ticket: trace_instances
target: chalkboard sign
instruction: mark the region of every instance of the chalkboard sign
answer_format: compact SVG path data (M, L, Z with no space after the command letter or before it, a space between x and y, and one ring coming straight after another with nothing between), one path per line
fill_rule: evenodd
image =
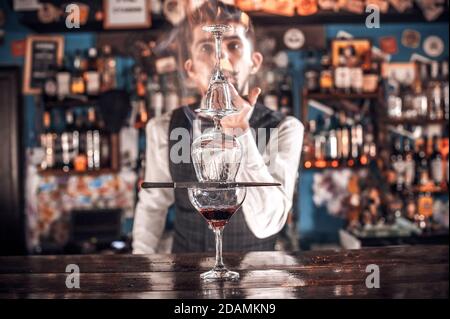
M46 79L49 75L50 66L61 65L64 47L64 38L61 36L28 36L26 43L26 50L24 74L23 91L24 94L41 94L41 89Z

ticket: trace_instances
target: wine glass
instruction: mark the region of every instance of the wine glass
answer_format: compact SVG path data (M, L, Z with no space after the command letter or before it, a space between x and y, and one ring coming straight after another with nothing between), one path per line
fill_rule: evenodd
M231 217L241 206L246 196L246 187L202 187L200 183L199 186L188 189L189 198L192 204L195 208L205 219L215 234L216 248L216 256L215 265L212 270L201 274L201 278L206 281L225 280L237 280L239 276L238 272L231 271L226 268L223 262L222 253L222 242L223 230Z
M192 145L191 154L192 159L197 178L201 182L233 182L239 169L243 154L241 142L233 136L225 134L219 130L214 129L201 135L195 139Z
M228 81L222 70L222 52L221 50L223 34L232 30L232 26L217 24L215 25L209 25L202 28L204 31L209 32L213 35L215 42L215 57L216 59L214 69L211 76L206 94L201 103L200 108L196 111L212 117L216 125L216 129L220 127L220 118L229 114L235 113L238 111L233 102L236 97L236 92L231 87L231 85Z

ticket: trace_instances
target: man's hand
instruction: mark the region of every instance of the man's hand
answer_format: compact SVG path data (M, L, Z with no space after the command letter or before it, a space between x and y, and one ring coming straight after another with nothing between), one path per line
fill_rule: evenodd
M223 129L226 134L237 136L242 134L246 132L250 127L249 122L251 111L255 104L262 90L258 87L254 88L251 90L247 100L241 97L237 92L235 88L231 85L235 97L232 102L240 110L238 113L229 115L221 119L221 124Z

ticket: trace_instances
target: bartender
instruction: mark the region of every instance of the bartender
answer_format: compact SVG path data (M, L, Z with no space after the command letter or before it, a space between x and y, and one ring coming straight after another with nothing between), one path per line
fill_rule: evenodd
M249 89L249 78L259 70L263 60L262 54L254 51L255 39L254 29L248 15L233 6L208 1L200 7L180 26L179 45L184 48L182 56L184 68L188 77L197 87L201 96L205 95L215 62L215 51L213 39L210 34L202 30L203 26L213 24L228 24L233 27L232 31L224 35L222 46L222 64L228 80L236 89L239 95L234 104L240 109L239 113L224 117L221 121L222 126L226 131L239 132L238 137L245 152L236 180L244 182L277 182L283 185L279 187L270 187L248 188L246 198L240 210L234 214L224 231L223 251L261 251L274 250L277 233L281 231L285 224L293 202L293 196L299 164L304 130L302 124L295 118L270 109L256 102L261 92L260 88ZM215 251L214 234L208 229L208 225L190 203L186 189L142 189L139 193L139 199L136 208L133 230L133 253L139 254L156 252L165 227L168 208L174 204L175 208L174 233L172 253ZM145 180L154 182L181 181L197 181L192 161L187 163L171 161L169 155L171 147L179 141L170 137L170 132L177 128L186 128L192 133L195 114L193 110L198 106L185 106L151 119L146 128L147 143ZM264 128L265 134L264 149L260 148L252 129L259 133Z

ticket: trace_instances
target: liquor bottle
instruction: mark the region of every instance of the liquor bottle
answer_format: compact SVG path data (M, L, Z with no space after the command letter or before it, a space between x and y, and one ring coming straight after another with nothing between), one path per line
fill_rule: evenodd
M138 98L133 102L136 103L136 111L137 109L136 119L134 125L135 128L140 129L145 128L145 126L149 119L148 111L147 110L146 103L145 99L141 98Z
M305 87L307 91L313 93L319 91L320 87L320 74L316 67L313 63L314 59L314 55L312 52L308 52L306 59L311 62L307 63L307 66L304 75L305 80L304 83Z
M85 114L81 113L76 119L75 124L75 128L73 133L74 143L74 170L78 172L85 172L87 169L87 159L86 152L87 146L86 131Z
M431 63L431 79L428 83L428 95L430 103L430 119L434 120L439 119L443 119L444 116L442 106L442 88L438 78L439 76L439 64L436 60Z
M376 61L371 63L371 68L369 69L364 69L363 74L363 86L362 91L365 93L371 93L375 92L378 88L379 82L379 73L380 75L379 65Z
M49 71L46 78L44 82L43 92L43 96L44 102L53 102L57 100L57 83L56 76L57 68L54 64L49 67Z
M333 73L331 69L331 65L330 56L326 54L322 56L321 61L320 84L320 91L325 94L331 93L333 90L334 83L333 82Z
M414 106L415 94L412 87L409 85L403 85L402 87L401 85L401 90L403 98L402 99L402 117L408 119L412 119L417 117L418 113L415 107Z
M276 89L275 80L275 75L273 71L267 71L266 76L266 83L268 87L268 92L264 95L263 104L267 107L273 110L278 111L279 108L278 93Z
M85 83L83 78L82 63L82 59L81 54L79 50L77 50L73 62L73 72L71 80L71 93L75 95L81 95L85 94Z
M62 167L63 171L67 172L73 169L73 165L74 143L74 116L72 111L69 108L65 113L65 119L66 125L64 130L61 135L62 162Z
M427 96L424 92L422 87L422 83L419 81L415 81L414 86L414 90L413 88L414 93L413 97L412 106L416 113L418 118L424 119L427 117L428 113L428 100ZM426 71L426 65L422 63L421 68L425 68L425 73Z
M102 55L99 62L99 66L101 77L101 86L100 91L103 92L117 88L116 69L116 61L112 54L111 45L104 45L102 49Z
M327 133L327 127L325 126L325 122L322 116L319 116L317 120L317 133L314 137L314 143L315 159L313 167L320 168L324 168L327 166L326 157Z
M449 100L449 70L448 61L444 60L441 65L441 72L442 80L441 84L442 86L442 90L443 98L442 96L443 103L444 115L444 119L448 121L450 117Z
M86 91L89 97L95 97L99 94L100 88L100 75L98 70L98 66L97 49L93 47L88 50L88 60L87 69L84 74L84 78L86 83Z
M395 187L395 191L399 193L403 192L405 185L405 172L406 164L403 155L401 137L394 138L394 146L393 151L391 155L391 162L396 174Z
M423 192L419 194L418 203L417 205L419 218L419 227L423 229L427 227L428 225L427 221L433 214L433 198L430 192Z
M442 139L441 144L442 142L441 149L444 160L444 172L445 170L444 176L448 188L449 184L449 177L450 173L449 168L449 123L447 122L444 128Z
M280 104L280 110L283 114L288 115L292 115L293 111L293 100L291 87L292 87L291 83L291 79L289 75L285 74L279 88L279 92L280 96L279 98Z
M416 175L414 184L420 188L428 187L432 183L430 178L429 171L429 165L426 150L426 138L427 137L423 136L416 141L415 159L416 165Z
M106 131L106 126L104 121L101 117L97 121L100 134L100 168L111 168L112 164L111 159L111 136L107 130Z
M303 149L304 167L308 169L313 167L316 152L315 154L315 140L316 128L317 128L315 120L310 120L307 124L307 129L303 143Z
M95 109L93 106L88 109L88 127L86 133L86 144L87 166L87 170L96 170L100 169L100 132L97 125Z
M336 123L336 119L334 116L329 118L330 121L328 137L327 146L327 159L329 166L335 168L339 166L338 153L338 144L337 140Z
M414 159L414 153L412 148L411 141L410 139L406 138L404 142L403 155L404 162L405 168L405 175L404 179L405 189L410 190L413 186L416 173L416 163Z
M432 140L433 150L433 151L430 158L430 175L432 178L433 183L434 181L434 185L439 187L443 185L444 179L444 166L443 157L440 151L440 142L438 136L433 136Z
M350 155L350 128L347 122L347 117L344 111L339 111L339 125L337 131L339 160L341 165L345 165L349 159Z
M348 94L351 87L351 83L350 70L347 66L346 64L347 62L344 53L344 48L339 48L338 59L338 64L334 71L334 83L336 90L340 93L344 93Z
M45 154L43 162L41 164L41 169L45 170L46 169L50 169L55 168L55 148L56 136L55 132L52 127L51 116L50 111L46 110L43 115L43 123L44 129L40 137L41 145L44 149Z
M402 117L402 100L399 96L400 92L399 85L399 83L392 80L388 82L388 95L387 99L388 115L391 118L398 119Z
M68 96L71 94L71 74L67 67L68 63L68 58L66 57L65 56L63 62L61 66L58 70L56 75L57 87L57 92L58 100L62 101L63 100Z
M136 65L134 68L135 91L136 96L140 97L141 98L145 98L146 92L146 86L148 79L148 77L141 67Z

